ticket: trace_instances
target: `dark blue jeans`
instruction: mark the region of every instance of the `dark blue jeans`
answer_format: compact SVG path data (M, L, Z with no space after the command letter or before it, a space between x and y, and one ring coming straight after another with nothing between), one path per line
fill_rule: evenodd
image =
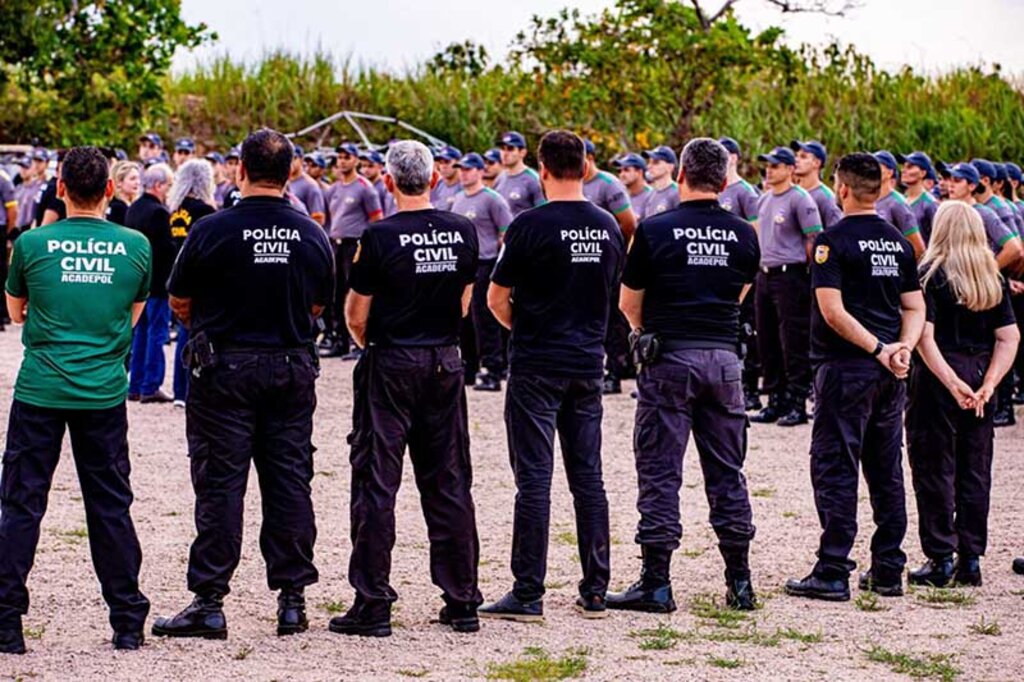
M160 387L164 379L166 367L164 352L164 346L169 338L170 310L167 296L147 298L144 312L134 329L131 354L129 385L129 394L148 395L155 393Z
M543 596L550 523L550 492L553 473L554 439L557 430L569 485L574 501L578 548L583 574L578 590L582 596L605 596L610 572L610 537L608 503L603 483L601 457L602 379L578 379L517 373L513 371L507 386L505 416L511 461L517 489L515 504L512 556L512 570L515 580L513 591L520 600L531 601Z

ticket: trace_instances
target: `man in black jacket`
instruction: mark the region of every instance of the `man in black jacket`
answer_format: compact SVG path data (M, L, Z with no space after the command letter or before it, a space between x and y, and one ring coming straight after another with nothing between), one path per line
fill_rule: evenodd
M126 225L143 233L151 244L153 270L151 286L144 313L134 331L131 353L128 399L146 403L169 403L173 399L160 389L165 375L165 361L163 348L169 336L170 314L166 282L173 264L175 251L171 236L168 211L165 203L173 178L172 170L165 164L160 163L147 168L142 175L143 195L129 207L125 219Z

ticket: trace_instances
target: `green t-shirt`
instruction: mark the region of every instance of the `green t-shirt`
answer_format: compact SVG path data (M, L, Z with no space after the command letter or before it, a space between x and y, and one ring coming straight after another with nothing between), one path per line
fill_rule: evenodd
M124 401L127 389L125 359L130 349L132 332L131 317L132 304L147 300L151 275L151 249L143 233L98 219L76 218L29 230L15 242L6 287L8 294L29 300L22 340L26 350L15 386L14 398L27 404L52 409L107 409Z

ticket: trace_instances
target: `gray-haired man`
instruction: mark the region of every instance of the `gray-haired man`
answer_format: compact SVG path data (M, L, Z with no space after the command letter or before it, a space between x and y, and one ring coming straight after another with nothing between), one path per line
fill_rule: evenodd
M391 635L390 609L397 596L389 581L392 548L395 540L395 500L402 477L402 461L408 445L428 529L432 581L442 589L445 605L438 620L460 632L478 631L477 607L483 600L477 586L479 547L471 489L472 480L462 358L459 354L460 326L468 310L477 268L477 233L473 223L461 215L431 207L430 188L438 180L430 151L418 141L401 141L391 146L387 158L386 188L395 197L398 213L370 226L361 237L353 265L345 313L352 339L365 351L355 368L352 445L351 526L352 551L348 578L357 594L351 610L329 622L331 631L343 634L381 637Z
M646 355L638 379L638 401L634 439L639 488L638 507L641 516L636 537L644 552L641 579L622 593L608 594L607 608L666 613L675 610L669 570L672 551L678 548L681 535L679 500L685 450L692 431L704 474L711 519L726 566L727 606L748 611L756 606L748 561L749 544L755 533L743 470L746 451L746 419L739 358L740 304L757 275L761 249L751 223L732 215L718 204L718 195L727 183L728 151L716 140L697 138L683 149L679 178L681 201L680 207L645 219L636 230L623 273L620 305L632 328L641 335L638 345L640 354L652 338L660 341L660 352Z

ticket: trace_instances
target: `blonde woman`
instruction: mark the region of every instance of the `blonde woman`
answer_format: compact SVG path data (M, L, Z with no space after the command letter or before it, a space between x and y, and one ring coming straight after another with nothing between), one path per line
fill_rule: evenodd
M919 535L927 563L909 574L909 583L942 587L952 584L981 585L980 558L986 551L993 442L993 408L989 404L999 383L1012 366L1020 339L1008 292L988 243L981 217L968 203L949 200L939 208L934 218L931 240L919 266L927 304L927 322L918 349L923 363L916 363L911 375L906 425L909 459L919 515Z
M115 194L107 206L106 220L125 226L125 217L129 206L138 198L141 185L141 172L138 164L133 161L122 160L115 163L111 170L111 177L114 184Z

